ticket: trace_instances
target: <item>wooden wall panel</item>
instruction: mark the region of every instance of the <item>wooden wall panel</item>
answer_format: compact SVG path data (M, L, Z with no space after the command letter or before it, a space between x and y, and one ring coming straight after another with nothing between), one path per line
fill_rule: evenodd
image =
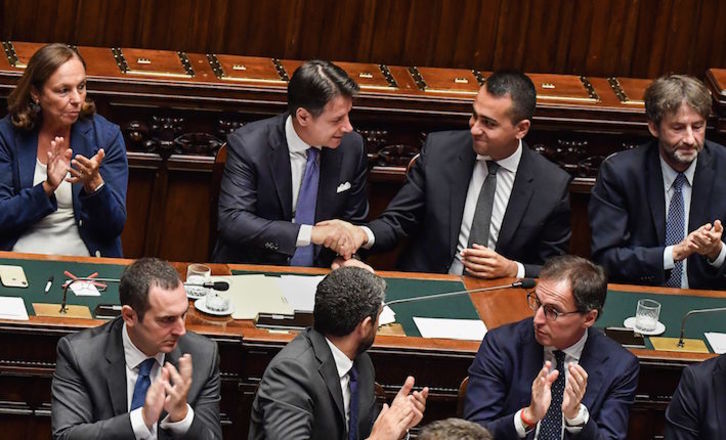
M486 71L501 68L516 68L530 72L582 74L593 76L654 77L667 72L687 72L701 77L708 67L726 67L726 27L718 25L726 20L726 2L715 0L467 0L284 0L273 2L250 0L104 0L3 0L0 18L0 37L4 40L29 41L62 41L80 45L136 47L265 56L293 59L324 58L336 60L408 65L476 68Z

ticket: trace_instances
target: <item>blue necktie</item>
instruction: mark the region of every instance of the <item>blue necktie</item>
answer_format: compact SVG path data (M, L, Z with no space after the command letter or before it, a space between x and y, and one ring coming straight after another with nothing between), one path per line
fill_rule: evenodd
M148 358L141 363L138 368L138 374L132 398L131 407L130 409L133 410L143 406L145 402L146 394L151 382L149 375L155 361L155 358Z
M354 365L349 371L349 376L350 380L349 383L350 394L349 411L349 423L348 440L358 440L358 434L357 430L358 426L358 384L357 380L358 376L357 370Z
M562 437L562 405L565 386L565 373L564 369L565 353L559 350L553 352L556 362L556 368L560 373L551 387L551 402L548 410L545 416L540 423L540 428L538 436L538 440L560 440Z
M318 148L310 147L307 151L307 159L306 166L298 197L295 215L295 223L298 224L314 225L319 179L319 168L317 160L319 152ZM297 248L290 262L291 266L313 266L314 256L314 244Z
M673 184L673 194L670 202L666 224L665 242L665 246L669 246L677 244L685 238L685 213L682 189L687 180L683 173L679 173ZM682 283L683 261L676 261L672 270L670 278L665 283L666 286L680 288Z

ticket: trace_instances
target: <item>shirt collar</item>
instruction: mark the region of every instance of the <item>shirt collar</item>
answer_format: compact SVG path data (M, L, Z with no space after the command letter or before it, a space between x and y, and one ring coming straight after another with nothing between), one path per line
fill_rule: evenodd
M665 161L659 151L659 157L662 171L664 187L666 192L670 190L675 180L679 173L672 168ZM687 180L689 185L692 186L695 173L696 164L698 159L698 155L696 157L686 170L683 173Z
M124 322L122 329L122 339L126 364L130 369L134 369L149 357L136 347L131 340L128 334L126 325ZM154 357L159 365L163 365L165 356L165 353L159 352Z
M330 348L335 362L339 377L342 378L349 372L353 365L353 361L346 355L334 344L327 338L324 339Z
M575 360L579 362L583 349L588 337L588 331L586 330L581 338L575 343L569 347L562 350L566 355L566 356ZM551 353L556 350L554 347L549 346L544 349Z
M514 153L507 157L503 159L496 161L499 166L513 173L516 173L519 163L521 158L523 145L521 139L519 140L518 146ZM477 155L477 161L486 160L491 160L490 156Z
M285 127L285 131L288 147L290 153L305 153L311 146L303 141L299 136L295 130L292 121L292 116L288 116L286 120Z

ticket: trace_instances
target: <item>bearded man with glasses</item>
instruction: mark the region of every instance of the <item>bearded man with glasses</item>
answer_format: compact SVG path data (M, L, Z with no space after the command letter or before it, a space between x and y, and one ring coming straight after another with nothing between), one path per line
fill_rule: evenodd
M535 290L527 294L527 301L535 316L488 331L470 369L464 414L466 419L482 424L498 439L535 438L539 440L562 439L626 439L629 411L635 397L639 368L637 358L593 326L602 312L607 290L607 279L602 268L585 259L574 256L562 256L549 259L543 267Z

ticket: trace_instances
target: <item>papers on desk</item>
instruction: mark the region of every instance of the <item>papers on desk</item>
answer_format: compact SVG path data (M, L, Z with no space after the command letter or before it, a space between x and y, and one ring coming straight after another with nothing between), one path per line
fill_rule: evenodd
M277 284L288 304L296 311L312 312L314 308L315 295L317 286L324 276L310 276L284 275L276 278Z
M454 319L434 318L412 317L421 334L425 338L443 338L465 340L482 340L487 330L485 324L480 320Z
M710 332L705 332L705 336L715 353L722 354L726 353L726 334L722 333Z
M90 281L79 281L71 284L69 288L76 296L101 296L101 294L98 290L96 286Z
M391 308L386 305L383 309L379 317L379 326L390 324L395 322L395 313Z
M227 281L230 285L229 291L219 293L227 297L234 309L232 319L255 319L260 312L284 315L293 315L293 309L284 299L275 278L265 276L261 274L253 274L251 275L216 276L211 277L211 281Z
M0 297L0 319L13 320L29 320L26 308L23 299L19 297Z

